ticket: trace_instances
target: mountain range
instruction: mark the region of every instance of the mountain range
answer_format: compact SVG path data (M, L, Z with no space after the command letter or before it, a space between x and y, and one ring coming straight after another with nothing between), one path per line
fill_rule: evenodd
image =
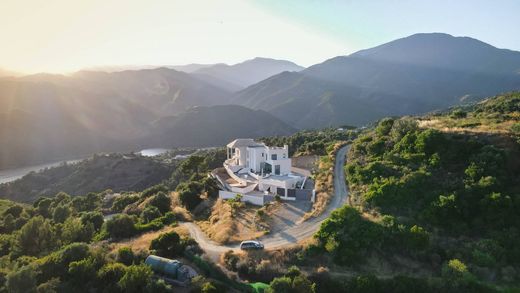
M194 128L189 124L182 124L184 120L199 120L202 131L195 130L199 135L207 137L205 145L217 145L210 142L220 141L208 127L216 124L219 120L209 120L191 109L196 106L204 106L211 110L211 106L227 104L233 93L203 81L189 74L166 68L158 68L108 73L83 71L67 76L62 75L40 74L21 77L0 79L0 140L2 144L0 151L0 169L9 166L29 164L36 162L65 158L102 151L136 150L141 147L155 147L150 142L167 142L172 140L153 138L152 132L161 135L163 131L157 122L179 116L174 121L190 129ZM293 128L280 121L275 127L264 131L262 125L267 121L278 121L278 119L262 111L254 111L238 106L228 106L230 113L226 114L226 107L218 109L224 118L230 119L231 115L239 117L249 117L253 123L239 127L223 126L228 133L249 131L259 136L289 133ZM168 146L186 145L195 146L204 139L185 140L180 143L182 137L178 137L177 143Z
M290 61L270 59L257 57L234 65L221 64L217 64L213 66L205 67L199 69L191 72L199 78L214 85L217 85L231 91L238 91L263 80L269 77L282 72L291 71L297 72L303 70L304 68Z
M131 70L82 71L69 75L40 74L25 76L0 78L0 168L102 151L136 150L141 147L201 146L220 145L235 137L251 137L289 134L299 129L346 125L363 125L386 116L423 113L507 91L520 90L520 52L501 49L471 38L434 33L430 34L417 34L345 56L335 57L305 69L289 61L257 58L233 65L217 64L195 64Z
M232 102L255 109L262 109L271 113L298 128L315 128L342 124L361 125L385 116L421 113L457 104L468 98L476 99L502 92L520 89L520 52L496 48L478 40L466 37L454 37L447 34L433 33L431 34L417 34L345 56L336 57L298 72L284 72L249 87L235 94Z

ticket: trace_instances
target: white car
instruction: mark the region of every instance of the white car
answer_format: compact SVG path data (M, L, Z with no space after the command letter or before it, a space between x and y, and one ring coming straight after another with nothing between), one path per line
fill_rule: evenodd
M241 250L250 250L263 249L264 247L264 246L261 242L253 240L247 240L249 241L245 241L241 242L240 247Z

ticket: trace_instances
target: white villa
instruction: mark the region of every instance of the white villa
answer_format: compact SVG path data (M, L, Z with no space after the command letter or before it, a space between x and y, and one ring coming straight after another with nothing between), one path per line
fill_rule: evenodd
M220 198L231 198L239 194L243 195L246 201L256 204L264 204L265 202L273 199L275 195L279 195L283 200L295 200L296 188L301 188L304 184L306 177L291 172L291 160L288 153L288 146L278 147L267 146L263 143L256 142L252 139L237 139L227 144L227 160L223 163L224 170L220 169L216 169L212 174L217 178L225 190L221 190L219 194Z

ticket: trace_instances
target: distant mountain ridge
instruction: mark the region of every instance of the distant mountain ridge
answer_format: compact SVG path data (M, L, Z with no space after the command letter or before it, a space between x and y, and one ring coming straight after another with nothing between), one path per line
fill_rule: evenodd
M304 68L292 62L284 60L280 60L258 57L253 59L244 61L244 62L232 65L222 64L217 64L194 71L193 74L201 79L213 84L225 84L228 86L225 88L231 91L236 91L261 81L267 78L285 71L302 71Z
M433 33L431 34L417 34L345 56L336 57L296 73L282 73L247 88L235 94L232 102L248 107L266 110L297 128L317 128L326 126L343 124L362 125L384 116L414 114L450 106L459 103L461 98L467 96L479 98L507 91L520 89L520 52L499 49L477 40L465 37L454 37L447 34Z
M196 106L212 107L216 105L229 104L230 92L195 78L186 73L164 68L109 73L82 71L69 76L48 74L40 74L21 77L0 79L0 140L2 144L0 151L0 168L48 161L56 158L71 157L102 151L116 151L135 150L142 146L149 147L172 147L172 144L154 145L149 142L166 142L166 139L156 139L150 133L160 134L153 124L160 118L181 115L176 121L181 122L188 118L184 113L198 117L191 109ZM277 132L263 132L261 120L274 121L278 119L265 112L255 124L246 129L252 133L274 134ZM246 111L252 117L259 112L236 106L230 114L223 110L217 111L225 117L236 115L243 118L248 116L239 114ZM184 124L188 129L198 125L202 128L211 128L215 121L201 119L204 123L192 124ZM195 138L179 137L185 145L196 146ZM221 138L210 132L206 132L207 141L216 141ZM234 127L227 130L228 135L239 133L240 127ZM279 122L280 134L286 133L287 126Z

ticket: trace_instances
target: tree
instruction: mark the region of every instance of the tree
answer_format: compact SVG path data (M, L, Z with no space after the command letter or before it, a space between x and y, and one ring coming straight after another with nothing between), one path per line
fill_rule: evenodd
M219 188L215 179L209 177L205 177L202 181L203 188L206 192L209 198L214 198L218 197L219 189Z
M24 208L20 205L16 204L7 208L3 213L3 215L11 215L16 218L19 217L24 210Z
M134 265L127 267L125 273L118 283L122 291L130 293L138 293L143 292L151 280L152 272L151 268L143 263L139 265Z
M89 258L78 261L70 262L68 272L72 279L75 286L83 286L87 283L96 279L96 271L95 262L93 258L89 257Z
M162 214L166 213L166 212L170 211L171 202L171 198L166 194L164 192L160 192L153 196L149 203L152 207L153 206L157 207Z
M53 214L53 218L54 222L58 223L62 223L70 216L71 212L71 210L69 206L62 205L60 204L54 209Z
M36 208L38 213L44 217L46 218L50 218L51 216L51 209L50 211L51 204L54 202L49 198L42 197L44 198L40 198L37 202Z
M167 257L173 257L178 256L183 254L185 248L184 244L179 235L175 232L170 232L162 234L151 242L150 246L150 250L155 250L159 256Z
M190 183L183 183L178 186L176 190L177 190L179 194L179 198L182 204L186 206L187 209L192 210L203 200L199 197L203 189L200 183L193 181L188 182Z
M97 274L98 281L101 287L105 288L105 292L117 292L122 291L120 287L116 285L124 275L126 271L126 266L120 263L108 263L99 270Z
M6 287L8 292L17 293L25 293L36 292L36 279L37 273L35 269L29 266L25 266L20 269L12 272L7 275L6 282Z
M141 213L140 218L146 223L148 223L157 218L161 217L161 213L157 207L153 206L147 206Z
M164 185L163 184L159 184L148 188L141 192L141 197L144 198L146 198L155 195L160 192L167 193L169 192L168 188Z
M103 215L99 212L95 211L96 212L87 212L82 214L81 216L81 220L84 225L88 224L86 223L90 223L92 224L95 231L99 231L104 223L104 219Z
M316 292L316 284L312 283L304 274L302 274L298 267L292 265L284 277L278 278L273 279L270 284L270 288L265 292L274 293L312 293Z
M51 279L44 283L40 283L42 284L38 285L37 290L38 293L55 293L59 292L59 287L61 283L59 278L51 278Z
M83 224L80 218L71 217L66 220L62 227L61 239L64 244L69 244L75 242L90 242L94 233L94 228L92 223Z
M135 235L136 231L135 224L135 218L125 214L121 214L116 216L110 220L106 221L106 227L107 231L111 237L116 239L121 238L127 238Z
M298 275L293 278L292 285L292 289L291 291L296 293L314 293L316 290L316 285L309 281L306 276L302 275Z
M270 284L270 288L265 291L268 293L290 293L292 288L292 280L288 277L279 277L281 278L276 278L272 280Z
M390 136L391 136L393 141L396 142L400 141L406 134L413 132L418 129L418 125L416 121L412 119L403 119L405 118L401 119L395 120L393 124L390 132Z
M389 134L392 127L394 123L394 119L390 118L385 118L379 121L377 128L376 126L376 133L380 135L380 136L387 135Z
M17 247L23 255L27 255L36 256L44 252L50 251L55 245L54 235L54 231L49 221L40 216L37 216L30 219L20 230L17 240Z

